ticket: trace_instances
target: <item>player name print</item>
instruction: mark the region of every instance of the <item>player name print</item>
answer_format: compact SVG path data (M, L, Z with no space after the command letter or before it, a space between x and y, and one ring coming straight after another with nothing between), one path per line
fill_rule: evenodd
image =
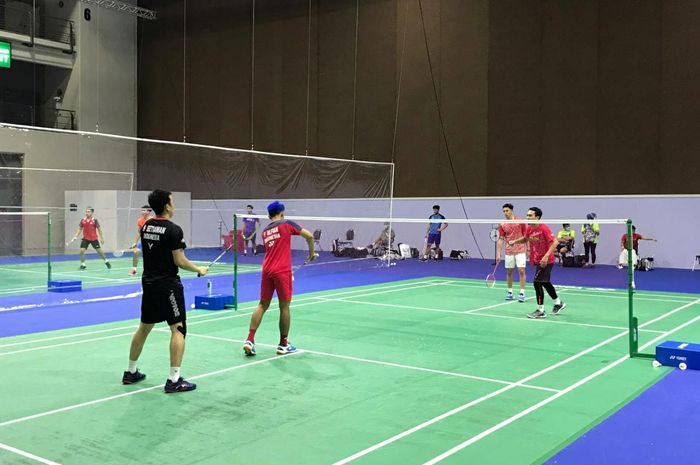
M270 247L274 245L275 240L280 238L279 230L278 227L273 227L263 232L263 239L264 243Z
M143 236L144 239L156 241L160 241L160 235L165 233L166 228L164 226L146 225Z

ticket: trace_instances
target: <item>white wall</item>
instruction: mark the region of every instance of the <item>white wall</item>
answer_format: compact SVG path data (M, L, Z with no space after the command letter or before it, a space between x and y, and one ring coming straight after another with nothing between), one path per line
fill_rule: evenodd
M128 248L134 241L136 234L136 222L140 214L141 206L146 205L149 192L145 191L111 191L89 190L87 191L65 191L65 237L70 238L76 231L79 223L84 215L85 207L92 206L95 210L95 217L99 220L105 240L104 249L110 251ZM173 219L183 230L184 238L187 244L191 245L191 197L189 192L173 192L173 200L176 206L176 211ZM72 203L77 205L77 211L69 211L68 206ZM79 244L75 243L71 246L76 251Z
M539 206L543 211L544 219L584 219L587 213L594 212L601 218L631 218L642 235L657 238L658 242L641 242L640 251L643 256L654 256L657 267L689 268L695 255L700 253L697 232L700 228L700 219L696 214L700 209L700 196L626 196L518 197L465 198L463 202L470 218L501 220L501 205L507 202L514 204L516 213L522 217L530 206ZM301 216L367 217L387 218L389 210L389 201L374 199L310 199L285 201L288 217ZM271 199L242 200L193 201L193 242L200 244L217 245L219 211L230 228L233 212L243 213L248 202L256 206L256 213L264 214L266 205ZM489 240L490 225L473 225L471 229L467 226L453 222L443 234L443 248L448 251L454 249L467 249L473 257L479 257L478 247L486 258L493 258L493 242ZM441 211L448 220L466 218L461 203L457 198L424 199L420 198L400 198L393 201L393 218L427 218L432 212L432 204L441 204ZM329 250L332 239L344 236L346 230L353 226L356 234L355 245L365 245L376 237L381 229L381 223L365 223L354 221L342 223L329 222L317 223L302 220L301 224L309 230L322 228L322 248ZM624 226L603 225L597 252L599 264L614 264L618 256L620 236L624 233ZM396 241L407 243L414 247L421 247L426 224L395 223ZM577 253L582 253L582 241L577 227L578 242ZM554 233L561 228L561 224L550 224ZM303 242L297 240L295 247L304 247Z
M20 153L24 154L24 168L31 169L23 171L22 203L24 211L52 211L55 222L54 231L62 233L53 235L52 245L56 251L64 244L63 210L65 206L64 192L70 190L130 190L136 182L133 175L136 161L136 142L72 134L4 128L0 127L0 151ZM36 249L45 243L45 228L36 226L36 221L27 220L23 229L23 245L26 250ZM121 172L127 174L97 173L81 173L77 170L108 172ZM32 171L31 168L38 168L38 171Z

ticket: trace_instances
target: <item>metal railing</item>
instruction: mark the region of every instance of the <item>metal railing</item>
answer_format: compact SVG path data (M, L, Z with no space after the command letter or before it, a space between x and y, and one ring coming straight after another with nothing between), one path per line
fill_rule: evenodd
M36 37L68 45L70 49L63 52L72 54L76 43L74 21L38 14L36 14L28 4L26 9L15 6L10 6L6 4L4 0L0 0L0 29L29 36L29 41L24 43L26 46L34 46Z
M7 102L0 102L0 122L15 124L20 124L51 128L73 130L77 130L76 112L71 110L59 109Z

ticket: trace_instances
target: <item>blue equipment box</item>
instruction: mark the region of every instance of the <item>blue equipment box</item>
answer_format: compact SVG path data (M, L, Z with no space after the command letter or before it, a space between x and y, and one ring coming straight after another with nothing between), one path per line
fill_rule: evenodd
M195 306L197 309L210 310L223 310L226 305L233 305L233 295L217 294L211 294L209 295L201 295L195 296Z
M47 282L48 292L58 292L60 293L82 291L82 281L78 280L51 280Z
M700 369L700 344L675 341L667 341L656 346L656 362L662 365L669 366L678 367L682 369L692 369L696 370Z

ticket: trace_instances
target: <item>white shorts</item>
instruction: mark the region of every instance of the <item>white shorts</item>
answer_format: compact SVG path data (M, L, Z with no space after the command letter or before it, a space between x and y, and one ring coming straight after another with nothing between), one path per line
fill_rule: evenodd
M525 268L527 260L526 253L520 253L516 255L505 255L505 268L510 269L517 267L518 268Z

